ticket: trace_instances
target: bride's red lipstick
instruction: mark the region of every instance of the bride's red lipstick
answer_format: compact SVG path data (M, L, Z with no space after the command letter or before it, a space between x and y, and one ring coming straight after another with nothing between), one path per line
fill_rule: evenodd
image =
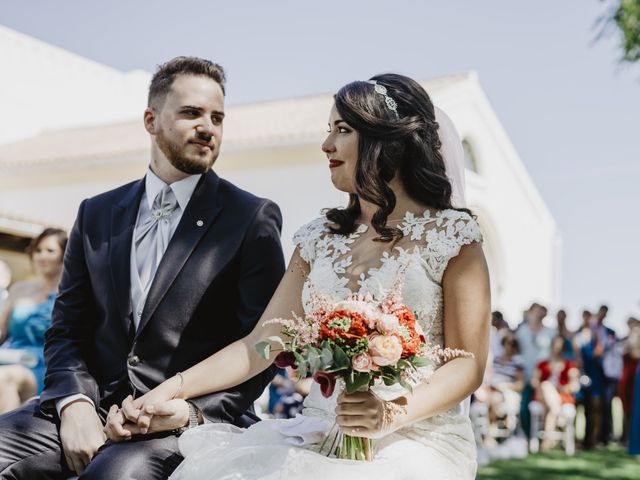
M335 168L341 166L344 162L339 160L333 159L329 159L329 167L331 168Z

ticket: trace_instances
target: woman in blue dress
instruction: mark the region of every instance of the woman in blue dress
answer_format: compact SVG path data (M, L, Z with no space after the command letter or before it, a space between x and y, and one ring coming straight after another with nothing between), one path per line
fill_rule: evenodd
M51 322L51 314L62 269L63 254L67 241L66 231L55 228L47 228L33 240L28 250L36 274L33 279L15 283L9 290L9 295L0 312L0 340L4 342L0 348L0 414L16 408L29 398L40 393L43 386L45 368L43 351L44 347L44 335Z

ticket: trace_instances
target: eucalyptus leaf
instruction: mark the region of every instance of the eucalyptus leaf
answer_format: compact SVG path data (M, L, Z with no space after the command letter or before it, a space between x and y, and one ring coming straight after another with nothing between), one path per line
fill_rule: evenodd
M298 373L300 378L304 378L306 377L308 372L307 363L306 359L300 354L298 352L294 351L294 356L296 360L297 364Z
M395 384L400 383L401 379L401 377L397 374L392 374L386 373L388 374L383 374L382 377L384 384L388 386L391 386Z
M312 347L307 347L307 359L309 366L310 370L314 372L319 370L321 367L320 354L318 350Z
M333 355L332 351L328 348L327 347L323 347L321 352L320 355L320 359L322 366L323 370L324 369L331 367L333 363Z
M404 359L400 359L397 363L398 368L403 369L407 369L412 367L412 365L409 361Z
M403 379L401 377L399 382L402 387L406 389L409 393L413 393L413 387L406 381Z
M368 373L358 372L352 373L345 383L345 387L348 394L351 394L363 389L366 386L368 386L370 380L370 376Z
M284 351L286 348L286 346L284 342L281 337L277 336L270 336L266 339L279 344L282 348Z
M261 342L256 343L255 347L257 352L262 358L267 359L269 358L270 353L271 349L271 345L270 342L265 341L261 341Z
M336 370L342 369L350 367L351 363L349 358L342 348L337 345L334 348L334 353L333 357Z
M416 355L412 357L411 357L410 361L413 366L416 367L424 367L429 365L429 360L421 356Z

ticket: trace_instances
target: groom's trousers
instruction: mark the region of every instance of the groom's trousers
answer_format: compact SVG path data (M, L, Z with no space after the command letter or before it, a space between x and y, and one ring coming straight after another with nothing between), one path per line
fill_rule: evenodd
M58 422L40 413L38 400L33 400L25 405L13 411L0 416L0 480L66 479L76 475L68 469L61 447ZM172 434L159 434L119 443L108 442L102 446L79 479L129 479L152 480L167 478L183 459L178 452L178 437Z

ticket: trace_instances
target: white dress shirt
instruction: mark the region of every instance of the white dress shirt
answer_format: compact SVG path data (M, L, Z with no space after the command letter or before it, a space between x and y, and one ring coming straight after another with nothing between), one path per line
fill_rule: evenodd
M135 263L135 228L142 223L150 216L153 203L155 198L167 184L156 175L149 167L145 179L145 190L141 198L132 242L130 262ZM171 217L170 236L172 237L176 229L202 175L198 174L189 176L184 179L173 183L169 185L175 196L179 206ZM93 401L83 394L74 394L56 401L56 409L59 417L64 406L76 400L81 399L88 401L93 405ZM137 330L142 312L133 312L133 321ZM132 278L131 281L139 281ZM153 279L151 279L149 285L152 283Z

